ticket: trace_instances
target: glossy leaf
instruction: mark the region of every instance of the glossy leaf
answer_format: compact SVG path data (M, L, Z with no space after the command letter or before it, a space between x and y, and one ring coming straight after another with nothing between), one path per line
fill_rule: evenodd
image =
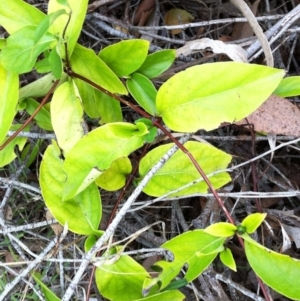
M277 253L257 243L246 234L242 235L245 240L245 248L247 260L254 271L266 284L281 294L293 300L300 300L300 286L298 285L300 277L300 261L292 258L289 256Z
M55 80L55 78L52 74L48 74L38 79L23 87L19 90L20 95L20 99L22 98L37 97L41 97L46 95L51 88ZM63 82L63 81L64 80L60 81Z
M119 301L130 301L142 298L142 289L143 283L145 278L149 276L148 272L139 264L128 255L122 255L114 261L113 259L105 261L100 265L97 264L95 275L96 284L102 296L110 300Z
M101 174L104 171L110 167L113 161L121 157L127 157L130 153L139 148L143 145L144 140L143 136L148 133L147 127L143 124L134 125L129 123L114 123L108 124L92 131L82 138L71 150L66 156L64 167L67 177L64 187L63 200L70 199L84 189L98 178Z
M237 62L223 62L219 63L207 64L192 67L175 75L162 85L158 92L156 102L157 110L165 123L169 128L175 131L186 132L193 132L203 128L208 131L216 128L224 122L232 122L240 120L250 114L260 106L276 88L284 75L284 71L259 65L239 63Z
M145 60L148 52L149 45L149 41L136 39L134 40L125 40L109 46L100 51L99 56L116 75L120 77L127 76L137 70L142 64Z
M97 230L101 219L102 213L101 201L99 192L97 186L94 184L91 185L75 197L66 202L62 202L63 187L67 177L63 169L63 163L60 150L56 143L53 140L53 144L48 146L45 152L40 168L40 181L41 191L46 205L57 221L64 226L66 222L69 230L78 234L87 235L95 234L99 236L100 232Z
M36 26L45 18L45 14L34 6L29 4L22 0L0 0L0 25L6 29L9 34L12 34L17 31L24 27L31 25Z
M72 55L71 59L71 63L73 71L83 76L107 90L113 93L123 94L123 95L127 94L127 90L119 79L103 61L95 54L93 50L84 47L77 44Z
M174 290L170 291L165 291L151 296L140 299L134 300L137 301L176 301L181 301L185 300L185 296L179 291L177 290Z
M96 235L92 234L93 235L88 236L85 241L84 245L84 249L86 253L87 252L94 246L97 241L98 237Z
M127 79L126 83L128 90L131 94L133 97L142 108L150 114L154 116L156 113L155 98L156 100L157 91L153 84L148 78L141 74L137 73L133 73L129 79Z
M64 9L62 9L50 14L49 15L44 17L43 19L38 25L35 30L34 39L34 43L37 44L40 39L48 32L49 28L56 19L60 16L67 13L66 12Z
M19 79L17 74L6 71L0 64L0 91L1 89L0 98L0 119L1 123L0 130L0 144L6 136L6 135L12 124L14 118L16 114L16 109L19 95L18 91L19 87Z
M249 234L251 234L256 231L256 230L261 224L264 220L267 214L265 213L255 213L248 216L242 221L241 225L246 228L246 232Z
M284 78L280 83L276 89L273 93L274 94L283 97L291 97L300 95L300 76L289 76L291 77Z
M64 83L56 89L52 98L51 107L51 119L53 128L57 138L58 143L61 149L66 153L77 143L84 134L83 125L83 111L79 95L76 87L74 81L71 80Z
M53 131L51 120L50 112L43 106L34 118L34 119L39 127L42 129L49 131ZM25 109L30 115L34 113L34 112L40 104L35 100L31 98L27 98L22 100L22 102L26 104Z
M220 260L221 260L223 264L231 269L236 272L236 266L231 250L229 248L225 248L221 253L220 251Z
M192 281L202 273L209 265L212 262L219 252L223 250L223 244L226 239L213 236L201 230L195 230L186 232L164 243L161 247L172 252L174 257L173 261L169 262L165 261L160 261L155 263L155 267L162 270L161 274L156 278L154 280L152 284L161 282L161 289L165 288L178 274L183 267L187 264L188 266L187 271L184 277L188 282Z
M143 191L150 196L161 196L171 191L179 188L200 178L200 176L198 172L187 156L182 152L178 150L151 179L146 186ZM227 167L231 160L231 156L208 144L190 141L185 144L185 146L190 152L199 164L205 173L207 175ZM139 168L140 178L144 177L150 169L174 144L167 144L157 147L152 150L141 160ZM178 196L187 195L195 193L202 193L207 192L208 187L204 181L200 181L200 182L178 192L170 194L169 196ZM216 189L221 187L231 180L229 174L225 172L222 172L209 177L212 184Z
M23 137L17 137L12 141L2 150L0 150L0 167L2 167L12 162L17 156L15 152L15 149L18 144L18 148L20 151L23 150L27 140L27 138ZM18 129L21 125L12 125L10 129L10 130L14 131ZM1 144L7 140L7 138L3 140ZM28 131L28 126L27 128L22 131Z
M129 159L126 157L121 157L112 162L111 166L100 175L96 180L96 184L102 188L108 191L113 191L117 190L121 188L125 185L127 175L131 173L132 169L131 163Z
M83 106L86 113L90 118L101 118L100 122L101 124L105 123L118 122L122 121L123 119L120 102L116 100L108 95L94 88L81 80L75 79L75 81L82 99Z
M172 64L175 59L176 51L174 50L162 50L148 55L142 66L136 71L151 79L158 76L169 68Z
M68 12L65 14L58 17L50 28L50 32L56 35L58 35L61 40L65 40L67 44L67 49L69 58L71 56L76 44L82 29L82 26L84 22L87 10L88 0L68 0L68 7L64 4L60 4L57 0L50 0L48 6L48 15L64 9ZM63 44L61 44L61 50L60 54L62 58L65 58L65 48ZM69 14L71 18L69 19Z
M56 43L56 38L48 33L41 38L36 45L34 41L35 37L35 26L28 26L19 30L10 36L7 40L7 45L3 49L0 55L0 61L4 68L10 71L18 73L25 73L31 71L36 61L37 57L51 45L51 44Z
M57 51L56 47L51 50L48 60L49 60L49 62L52 73L55 77L56 79L60 79L62 77L63 71L63 67L62 60Z
M229 223L222 222L218 222L220 223L216 223L212 224L206 228L205 229L204 231L212 235L220 237L230 237L234 235L237 229L238 228L234 225Z

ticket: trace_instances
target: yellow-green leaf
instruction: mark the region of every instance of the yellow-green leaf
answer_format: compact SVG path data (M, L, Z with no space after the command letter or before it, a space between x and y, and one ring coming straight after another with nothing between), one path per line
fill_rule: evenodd
M4 139L8 131L12 124L14 117L16 113L16 109L18 101L18 97L19 81L18 75L12 72L6 71L0 64L0 92L1 90L0 97L0 124L1 122L0 131L0 144Z
M159 90L157 94L156 105L158 113L169 128L175 131L186 132L193 132L200 129L211 130L216 128L224 122L233 122L238 121L252 113L255 110L266 100L278 85L284 75L284 71L260 65L248 64L233 62L223 62L195 66L177 74L164 83Z
M143 191L150 196L161 196L171 191L179 188L200 178L201 177L196 169L187 156L182 152L178 150L151 179L146 186ZM231 156L220 150L208 144L190 141L184 144L193 156L207 175L222 169L225 169L231 160ZM139 171L141 177L144 177L150 169L174 144L167 144L158 147L150 151L140 162ZM197 193L202 193L207 192L207 185L203 180L198 183L193 185L178 192L170 194L169 197L187 195ZM219 188L227 183L231 180L230 175L226 172L222 172L209 177L212 184L216 189Z
M73 79L64 83L56 89L52 98L51 107L51 119L53 128L57 138L58 143L61 149L66 153L77 143L84 134L83 125L83 111L79 95Z
M71 63L73 71L85 77L95 83L99 85L103 88L111 92L125 95L128 93L125 87L120 80L104 62L95 54L93 50L84 47L77 44L72 55L71 59Z

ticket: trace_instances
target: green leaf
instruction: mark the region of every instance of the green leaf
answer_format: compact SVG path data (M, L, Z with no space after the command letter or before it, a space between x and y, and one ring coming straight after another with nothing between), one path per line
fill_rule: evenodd
M176 51L174 50L162 50L149 55L148 55L146 59L142 65L136 72L140 73L149 78L153 78L158 76L169 68L172 64L174 60L176 55Z
M22 99L22 98L37 97L42 97L46 95L51 88L55 80L55 78L52 74L48 74L40 78L21 88L19 92L20 94L19 98ZM62 82L66 79L62 79L61 82Z
M176 301L181 301L185 300L185 296L179 291L171 290L173 291L165 291L151 296L140 299L134 300L137 301Z
M62 9L52 13L45 17L43 19L38 25L35 30L34 39L34 44L37 44L40 39L48 32L49 28L56 19L60 16L67 13L66 12L64 9Z
M63 200L71 198L93 182L101 175L101 173L110 167L113 161L121 157L127 157L130 153L139 148L143 145L144 140L143 136L148 132L145 124L143 129L137 127L139 126L128 123L111 123L103 126L90 132L77 143L66 156L64 167L67 177L64 187Z
M62 60L57 51L56 47L52 49L50 53L49 58L48 58L52 73L55 77L56 79L60 79L62 77L63 71L63 67Z
M194 132L200 129L204 129L208 131L216 128L224 122L233 122L238 121L247 116L257 109L270 95L278 85L284 75L284 71L260 65L248 64L233 62L222 62L195 66L177 74L164 83L159 90L157 95L156 104L157 110L165 123L171 130L182 132Z
M220 259L224 265L228 267L234 271L236 272L236 266L231 250L229 248L225 248L221 253L220 251Z
M269 286L281 294L293 300L300 300L300 288L299 284L300 274L300 261L292 258L289 256L277 253L257 243L246 234L242 235L245 240L245 246L246 256L250 265L256 274Z
M133 97L142 108L150 114L154 116L156 113L155 98L156 100L157 91L153 84L148 78L141 74L137 73L133 73L129 79L127 79L126 83L128 91L130 92Z
M119 77L127 76L135 71L142 65L146 58L148 51L149 46L149 42L144 40L134 39L136 40L125 40L109 46L100 51L99 56L115 74Z
M88 84L78 79L74 79L77 86L82 99L83 106L86 113L90 118L101 118L101 123L119 122L123 120L120 102L116 100L108 95L94 88Z
M80 98L77 89L73 80L69 80L61 85L56 89L52 98L51 107L51 119L53 128L57 138L58 143L60 147L66 154L80 139L84 135L83 124L83 111Z
M119 301L130 301L143 298L142 293L142 289L143 283L145 278L149 276L148 272L139 264L128 255L121 255L116 261L108 259L96 268L95 275L96 284L102 296L110 300Z
M47 301L60 301L61 299L56 296L41 280L41 276L40 274L35 272L31 274L35 281L39 284L41 288L43 293L46 300Z
M283 97L291 97L300 95L300 76L293 76L285 78L280 82L280 83L276 89L273 93L274 94Z
M16 114L16 109L19 95L18 91L19 87L19 79L17 74L11 72L7 72L0 64L0 92L1 90L0 97L0 118L1 122L0 131L0 144L6 136L6 135L12 124L14 118Z
M82 26L84 22L87 10L88 0L68 0L68 6L65 5L65 3L61 4L56 0L50 0L48 6L48 15L63 9L66 9L68 15L62 15L57 18L50 28L50 32L56 35L58 35L61 40L65 40L67 44L67 49L69 57L71 56L76 44L82 29ZM65 51L64 46L65 45L61 44L61 49L60 54L62 58L65 58ZM71 18L69 22L69 14ZM62 35L65 34L65 36Z
M46 149L40 168L40 181L41 191L46 205L58 222L63 225L68 224L68 229L77 234L88 235L94 234L99 235L102 231L97 230L102 216L102 209L100 195L97 186L94 184L91 185L75 197L66 202L62 202L63 187L66 180L66 175L63 169L63 162L61 158L61 153L57 145L53 140L53 144Z
M37 44L34 43L35 35L35 26L27 26L12 34L7 40L7 45L3 49L0 55L0 61L3 67L8 70L13 72L20 73L25 73L31 71L35 63L38 56L48 48L56 41L55 37L47 33L41 38Z
M0 24L6 29L9 34L12 34L17 31L29 25L37 26L45 17L45 14L38 9L33 5L28 4L22 0L0 0Z
M261 224L265 218L267 214L265 213L255 213L248 216L242 221L241 226L245 227L248 234L251 234L256 231L256 230Z
M45 130L49 131L53 131L51 120L50 112L43 106L34 118L34 119L39 127ZM25 103L25 109L28 113L28 114L32 115L37 108L40 104L38 102L31 98L27 98L20 101L23 103Z
M201 230L195 230L186 232L168 241L160 247L172 251L174 258L172 262L162 261L155 263L155 267L163 270L158 277L154 279L156 283L161 283L161 289L164 289L178 274L185 264L187 264L188 268L184 278L189 282L190 282L200 275L209 265L223 248L223 244L226 239L213 236Z
M97 241L98 237L96 235L92 234L93 235L88 236L86 240L85 239L84 248L85 252L87 252L94 246Z
M105 89L112 93L116 93L120 94L127 95L127 90L119 79L103 61L95 54L93 50L84 47L77 44L72 55L71 59L70 59L73 71L90 80Z
M40 60L35 63L34 67L38 73L42 74L51 72L52 70L51 71L51 66L49 61L49 57L45 58L44 58Z
M126 181L126 176L131 173L132 169L131 163L129 159L126 157L121 157L112 162L111 166L100 175L96 180L96 184L102 188L108 191L113 191L117 190L121 188L125 185Z
M26 144L27 138L23 137L16 137L2 150L0 152L0 167L2 167L12 162L17 156L15 152L15 148L17 144L18 146L18 148L21 152ZM11 126L10 130L15 131L22 125L18 124L16 124ZM29 126L22 131L26 131L25 132L29 130ZM7 139L7 138L1 143L2 145Z
M150 196L161 196L196 180L201 177L196 169L187 156L187 155L180 151L177 151L151 179L146 186L143 191ZM202 168L206 175L223 169L227 167L231 160L231 156L208 144L190 141L190 142L185 143L185 146L190 152ZM173 146L173 143L157 147L149 152L147 154L141 161L139 168L140 177L143 178L154 164ZM197 193L202 193L207 192L208 187L204 181L200 181L200 182L178 192L167 195L170 197L186 195ZM211 176L209 178L215 189L219 188L229 182L231 179L227 172L222 172Z
M220 237L230 237L234 235L237 229L238 228L234 225L229 223L221 222L220 222L211 225L206 228L205 229L204 231L212 235Z

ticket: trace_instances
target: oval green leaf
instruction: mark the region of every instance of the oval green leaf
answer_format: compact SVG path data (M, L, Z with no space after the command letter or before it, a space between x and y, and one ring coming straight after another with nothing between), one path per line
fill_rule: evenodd
M280 254L268 249L261 245L257 243L249 237L245 241L245 246L246 256L248 260L250 265L254 271L265 283L276 291L289 298L293 300L300 300L300 288L299 284L300 274L300 261L292 258L289 256ZM244 236L241 237L245 238Z
M97 267L95 272L95 276L96 284L102 296L103 296L109 300L120 301L130 301L143 298L142 292L142 288L145 278L150 277L148 273L144 268L128 255L123 255L118 259L112 263L108 260L102 264Z
M137 71L137 72L142 74L148 78L153 78L158 76L169 68L172 64L176 56L176 51L174 50L162 50L148 55L146 59L142 65Z
M96 180L96 184L102 188L108 191L113 191L117 190L121 188L125 185L127 175L131 173L132 169L131 163L129 159L127 157L123 157L115 160L108 169L101 174Z
M58 35L61 40L65 40L67 44L67 49L69 58L71 56L77 42L79 36L81 32L83 23L85 19L88 4L88 0L68 0L68 7L63 4L59 4L57 0L50 0L48 6L48 15L55 13L61 10L66 10L67 14L62 15L57 18L50 28L50 32L56 35ZM62 58L65 58L65 48L62 43L60 54ZM71 17L69 21L69 13Z
M212 235L220 237L230 237L234 235L237 229L238 228L234 225L229 223L221 222L220 222L211 225L206 228L205 229L204 231Z
M74 79L77 86L82 99L82 103L85 111L87 115L91 118L100 118L100 124L106 123L117 122L121 122L123 119L120 102L106 94L101 91L97 90L88 84L78 79Z
M236 266L231 250L229 248L225 248L221 253L220 251L220 260L221 260L223 264L231 269L236 272Z
M120 77L127 76L137 70L142 64L145 60L147 55L149 46L149 42L145 40L130 40L122 41L104 48L98 55L116 75Z
M116 93L124 95L128 94L127 90L120 80L104 62L95 54L93 50L84 47L77 44L72 55L71 59L70 59L73 71L90 80L105 89L112 93Z
M256 231L256 230L261 224L265 218L267 214L265 213L255 213L248 216L242 221L241 226L245 227L248 234L251 234Z
M168 241L160 247L173 252L174 260L170 262L162 261L155 263L155 266L162 270L161 274L156 279L156 283L161 282L161 289L164 289L179 273L181 268L186 264L189 266L184 278L189 282L193 280L201 274L214 259L219 252L223 250L223 245L225 238L216 237L209 234L202 230L195 230L186 232Z
M153 84L148 78L141 74L137 73L133 73L131 77L127 79L126 83L128 90L133 97L142 108L146 111L153 116L156 115L156 110L155 101L157 93L157 91Z
M44 18L45 14L34 6L29 4L22 0L0 0L0 24L6 29L9 34L12 34L20 29L29 25L37 26Z
M49 145L45 152L40 168L40 181L41 191L46 205L57 221L64 226L66 222L69 230L75 233L85 235L90 235L95 234L99 236L100 232L98 229L102 214L102 209L100 195L97 186L93 184L72 199L66 202L62 202L63 185L66 180L66 175L63 169L63 162L61 158L61 153L57 144L53 141L53 145Z
M83 111L79 95L76 87L74 81L70 80L61 85L56 89L52 98L51 107L51 119L53 128L57 138L58 143L61 149L66 153L77 143L84 134L83 125Z
M175 75L162 85L158 92L156 101L157 111L167 126L174 131L185 132L194 132L200 129L204 129L208 131L216 128L224 122L233 122L238 121L247 116L257 109L270 95L278 85L284 75L284 71L259 65L247 64L235 62L223 62L219 63L206 64L192 67Z
M17 156L15 152L15 148L17 144L20 151L22 151L26 143L27 139L26 137L16 137L2 150L0 150L0 167L2 167L12 162ZM14 131L18 129L21 125L19 124L15 124L11 126L10 130ZM26 127L23 131L28 131L30 127ZM1 142L5 142L8 138L6 138Z
M113 161L121 157L126 157L132 152L142 146L145 138L143 136L149 133L146 126L142 129L135 125L128 123L114 123L108 124L92 131L82 138L71 150L65 157L64 169L67 175L67 179L64 186L63 201L73 197L93 182L101 175L101 173L110 167Z
M14 118L16 114L16 109L18 101L19 95L18 88L19 90L19 79L17 74L6 71L0 64L0 88L1 92L0 97L0 118L1 122L0 131L0 144L6 136L6 135L12 124Z
M279 85L273 93L274 94L283 97L291 97L300 95L300 76L293 76L285 78L280 82L280 84Z
M52 126L50 112L43 106L34 118L34 119L39 127L45 130L49 131L53 131L53 127ZM27 98L22 100L22 102L24 102L26 104L25 109L30 115L33 114L40 104L35 100L31 98Z
M0 61L3 67L8 70L19 74L24 73L31 71L35 63L38 56L44 51L56 43L56 38L52 35L48 33L43 36L36 45L34 41L35 37L35 31L36 27L32 26L27 26L10 35L7 40L7 44L3 49L0 54Z
M182 152L178 150L150 180L143 190L147 194L151 196L161 196L181 187L198 179L201 177L196 169L187 156ZM231 161L231 156L208 144L190 141L184 144L207 175L208 175L219 170L225 169ZM141 177L144 177L150 169L174 144L167 144L158 147L150 151L140 162L139 171ZM170 197L187 195L197 193L202 193L207 192L208 187L204 181L202 181L182 190L168 195ZM209 178L213 186L217 189L229 182L231 180L230 175L226 172L222 172L208 177Z

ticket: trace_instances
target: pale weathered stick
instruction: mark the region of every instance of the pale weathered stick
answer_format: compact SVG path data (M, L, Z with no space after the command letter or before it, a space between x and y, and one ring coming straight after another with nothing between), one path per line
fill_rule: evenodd
M245 0L230 0L231 3L239 9L247 20L248 20L249 24L253 30L261 44L262 47L265 55L267 65L270 67L274 67L274 62L271 49L267 39L262 30L251 10L248 6L244 1Z

